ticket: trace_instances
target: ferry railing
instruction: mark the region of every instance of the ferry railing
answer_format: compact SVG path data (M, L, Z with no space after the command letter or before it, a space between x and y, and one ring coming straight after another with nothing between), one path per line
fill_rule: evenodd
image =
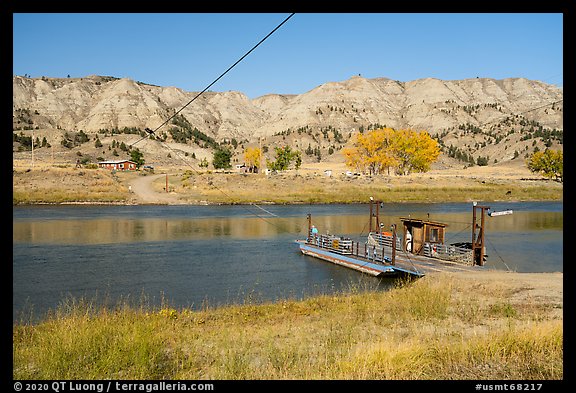
M367 259L376 262L386 263L388 264L392 262L392 256L391 250L389 247L373 244L369 244L365 243L364 254L363 256Z
M332 235L328 235L314 234L310 233L308 243L333 252L344 255L353 255L367 259L373 262L387 263L391 263L392 259L391 257L392 253L390 248L376 243L362 243L343 237L339 237Z
M424 245L422 254L428 257L450 261L467 265L473 265L473 252L469 248L465 248L452 245L448 245L435 243L425 242ZM369 233L369 243L381 245L386 248L382 252L390 254L393 241L393 237L391 236L378 233ZM398 236L396 239L396 250L402 250L402 241ZM390 251L386 251L387 248Z
M454 262L472 266L473 264L473 254L472 250L465 248L449 245L425 242L423 249L423 253L425 256Z
M345 254L349 255L353 254L354 250L354 243L351 239L347 238L328 235L310 234L310 243L317 245L319 247L331 250L340 254Z
M385 246L391 249L393 240L393 236L389 235L385 235L380 233L369 233L368 238L370 243L370 239L372 239L372 241L377 243L378 245ZM396 236L396 250L402 250L402 242L400 236Z
M331 235L323 235L310 233L308 242L317 246L342 255L353 255L367 259L371 261L385 263L391 263L392 259L392 249L393 237L379 233L368 233L368 242L364 243L356 242L348 238ZM425 256L454 262L466 265L473 265L473 253L471 249L456 246L425 242L423 248L422 254ZM396 250L402 251L402 239L396 236Z

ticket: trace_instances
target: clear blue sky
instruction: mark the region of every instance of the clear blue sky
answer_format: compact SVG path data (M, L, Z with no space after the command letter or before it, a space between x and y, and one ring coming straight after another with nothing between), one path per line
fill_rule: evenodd
M559 13L452 13L446 14L424 13L403 14L397 13L296 13L293 17L212 87L212 91L241 91L251 98L271 93L288 94L304 93L325 82L342 81L359 74L367 78L385 77L404 82L429 77L452 80L480 77L494 78L523 77L563 86L563 15ZM90 13L38 14L13 14L13 74L35 77L82 77L94 74L128 78L161 86L174 86L187 91L201 91L285 19L290 13L171 14L167 13L105 14Z

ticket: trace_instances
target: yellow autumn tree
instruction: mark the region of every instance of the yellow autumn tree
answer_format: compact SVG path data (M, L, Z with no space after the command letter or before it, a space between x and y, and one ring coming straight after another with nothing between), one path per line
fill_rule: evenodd
M366 169L362 161L360 153L356 147L346 147L341 150L341 154L343 155L345 160L345 164L350 168L356 172L362 172Z
M437 160L440 154L440 148L437 141L432 138L426 131L397 130L394 140L394 149L397 160L396 172L402 175L409 174L414 171L417 172L427 172L430 168L431 164Z
M248 167L250 172L257 172L256 168L260 167L261 156L262 157L261 149L256 147L249 147L245 150L244 154L245 162Z
M342 151L348 166L358 171L363 171L367 170L372 174L379 174L382 170L387 169L395 165L395 158L393 154L392 147L394 135L394 130L390 128L374 130L365 133L360 133L355 136L352 147L345 148Z
M544 152L540 151L534 152L527 161L527 165L528 169L535 173L540 173L547 178L554 179L560 182L563 182L563 150L554 150L546 149Z
M347 166L358 171L364 171L368 170L370 174L378 174L385 170L389 173L391 168L395 168L397 174L408 174L413 171L422 172L428 171L432 163L436 161L440 153L440 149L437 142L425 131L416 132L412 130L395 130L391 128L384 128L357 134L351 146L342 150Z

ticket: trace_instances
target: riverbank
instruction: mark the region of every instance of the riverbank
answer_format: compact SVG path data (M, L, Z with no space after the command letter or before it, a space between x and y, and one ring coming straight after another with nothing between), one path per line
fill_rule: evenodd
M563 378L563 273L511 273L500 271L487 271L467 276L459 273L430 275L412 282L403 282L394 289L385 292L351 288L346 293L260 304L247 299L244 304L213 308L208 305L201 311L120 304L113 310L101 308L87 302L68 302L38 325L15 324L13 331L13 379L371 379L455 379L558 380Z
M308 168L271 175L209 172L197 172L184 168L168 168L163 172L152 174L145 172L112 172L102 169L39 166L34 168L15 168L13 172L13 205L81 203L118 204L183 204L198 205L221 204L294 204L365 203L371 196L386 202L416 202L429 203L439 202L504 201L508 202L525 201L557 201L563 199L563 184L533 176L524 168L488 168L480 167L457 170L453 169L436 170L404 176L347 176L341 172L330 172L330 176L318 168Z

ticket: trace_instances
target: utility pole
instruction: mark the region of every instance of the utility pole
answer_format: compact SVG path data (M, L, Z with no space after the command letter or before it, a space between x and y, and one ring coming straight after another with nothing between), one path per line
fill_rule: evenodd
M31 149L32 167L34 167L34 129L32 128L31 146Z
M375 231L379 231L380 229L379 210L379 206L380 202L373 199L373 197L370 197L370 215L369 228L369 232L373 232L373 218L377 219L376 220L375 225ZM374 206L375 204L375 208L374 210Z
M486 210L490 210L490 206L478 206L474 201L473 206L472 233L472 246L473 264L475 265L484 266L485 244L485 216ZM477 214L476 209L480 209L480 225L477 224ZM476 233L477 229L479 229L479 234Z
M391 262L392 265L395 265L396 251L396 240L397 236L396 229L396 224L392 224L391 227L393 235L392 242Z
M262 171L262 158L263 154L262 147L262 136L260 136L259 139L259 152L260 150L259 159L259 165L258 167L261 174Z

